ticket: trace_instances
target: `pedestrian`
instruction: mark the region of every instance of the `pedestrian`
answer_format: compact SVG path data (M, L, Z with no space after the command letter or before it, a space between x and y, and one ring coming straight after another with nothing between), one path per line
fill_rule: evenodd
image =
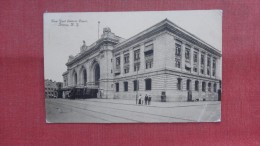
M139 102L137 103L141 104L142 102L142 95L140 93L138 100Z
M145 105L149 104L148 103L148 95L146 93L145 98Z
M141 96L141 103L143 106L144 102L144 98L145 97Z
M148 100L148 105L152 104L151 103L151 99L152 99L151 95L149 95Z
M138 104L138 94L136 94L136 104Z

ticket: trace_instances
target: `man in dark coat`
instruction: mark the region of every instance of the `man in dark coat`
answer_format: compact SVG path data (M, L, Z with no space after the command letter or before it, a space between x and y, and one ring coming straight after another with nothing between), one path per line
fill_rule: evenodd
M149 95L148 100L148 105L150 105L151 101L151 97L152 99L151 95Z
M149 104L148 103L148 95L146 93L145 98L145 105Z

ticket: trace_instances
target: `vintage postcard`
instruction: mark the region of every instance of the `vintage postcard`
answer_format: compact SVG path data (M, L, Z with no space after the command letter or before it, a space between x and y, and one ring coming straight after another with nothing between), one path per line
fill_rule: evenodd
M46 123L153 123L186 122L221 122L222 64L222 10L197 10L195 11L150 11L128 12L101 12L67 13L44 13L44 62Z

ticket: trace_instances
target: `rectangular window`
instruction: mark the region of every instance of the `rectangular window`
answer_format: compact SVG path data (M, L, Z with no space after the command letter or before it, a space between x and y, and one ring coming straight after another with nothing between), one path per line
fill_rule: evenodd
M181 90L181 83L182 79L180 78L176 79L178 80L177 85L177 89L180 90Z
M119 92L119 83L115 83L116 87L116 92Z
M206 83L204 82L202 82L202 91L205 92L206 92Z
M196 63L198 62L198 52L194 51L193 58L193 62Z
M129 53L128 53L124 55L124 64L128 64L129 62Z
M139 61L140 59L140 49L136 50L134 52L134 61Z
M146 79L145 82L145 89L147 90L151 90L152 88L152 80L150 79Z
M197 66L194 66L193 69L194 72L197 72Z
M128 82L124 82L124 91L128 91Z
M176 46L175 51L175 56L180 56L181 58L181 45L176 43L175 46Z
M116 66L120 66L120 57L117 57L116 60Z
M208 83L208 91L211 92L211 83Z
M180 68L181 68L181 45L177 43L175 45L175 67Z
M190 62L190 48L185 48L185 60L186 62Z
M205 61L205 57L204 59L205 55L203 54L201 54L201 65L204 65Z
M133 82L134 86L134 91L138 91L139 89L139 84L138 80L134 80Z
M135 63L134 66L134 71L139 71L140 67L140 63Z
M115 71L114 72L116 76L120 74L121 73L120 60L120 56L118 56L118 58L117 56L115 60L116 64Z
M129 67L125 67L124 70L125 75L126 74L129 73Z
M151 45L145 46L145 50L144 55L145 53L145 59L146 69L152 68L153 66L153 44L149 44Z
M190 88L191 80L188 79L186 83L186 90L190 90Z
M153 64L153 62L151 61L147 61L146 64L146 69L152 68Z
M180 68L181 68L181 60L177 58L175 58L175 67Z
M199 81L195 81L195 91L199 91Z

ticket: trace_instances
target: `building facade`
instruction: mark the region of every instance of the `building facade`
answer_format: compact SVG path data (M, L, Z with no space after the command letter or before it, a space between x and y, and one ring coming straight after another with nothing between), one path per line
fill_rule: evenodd
M69 88L76 87L80 88L99 89L99 97L106 98L113 98L136 99L136 95L144 94L148 94L152 96L152 101L160 100L162 92L166 93L167 101L209 100L218 100L218 92L221 86L221 52L200 39L179 27L167 19L166 19L128 39L124 39L116 35L108 28L104 28L102 36L95 43L90 46L83 45L80 49L80 53L75 56L70 56L67 64L67 71L63 73L64 84L65 88ZM192 93L191 99L188 99L188 91Z
M58 89L61 88L62 88L62 83L50 80L51 79L45 79L45 97L48 98L57 98L58 96Z

